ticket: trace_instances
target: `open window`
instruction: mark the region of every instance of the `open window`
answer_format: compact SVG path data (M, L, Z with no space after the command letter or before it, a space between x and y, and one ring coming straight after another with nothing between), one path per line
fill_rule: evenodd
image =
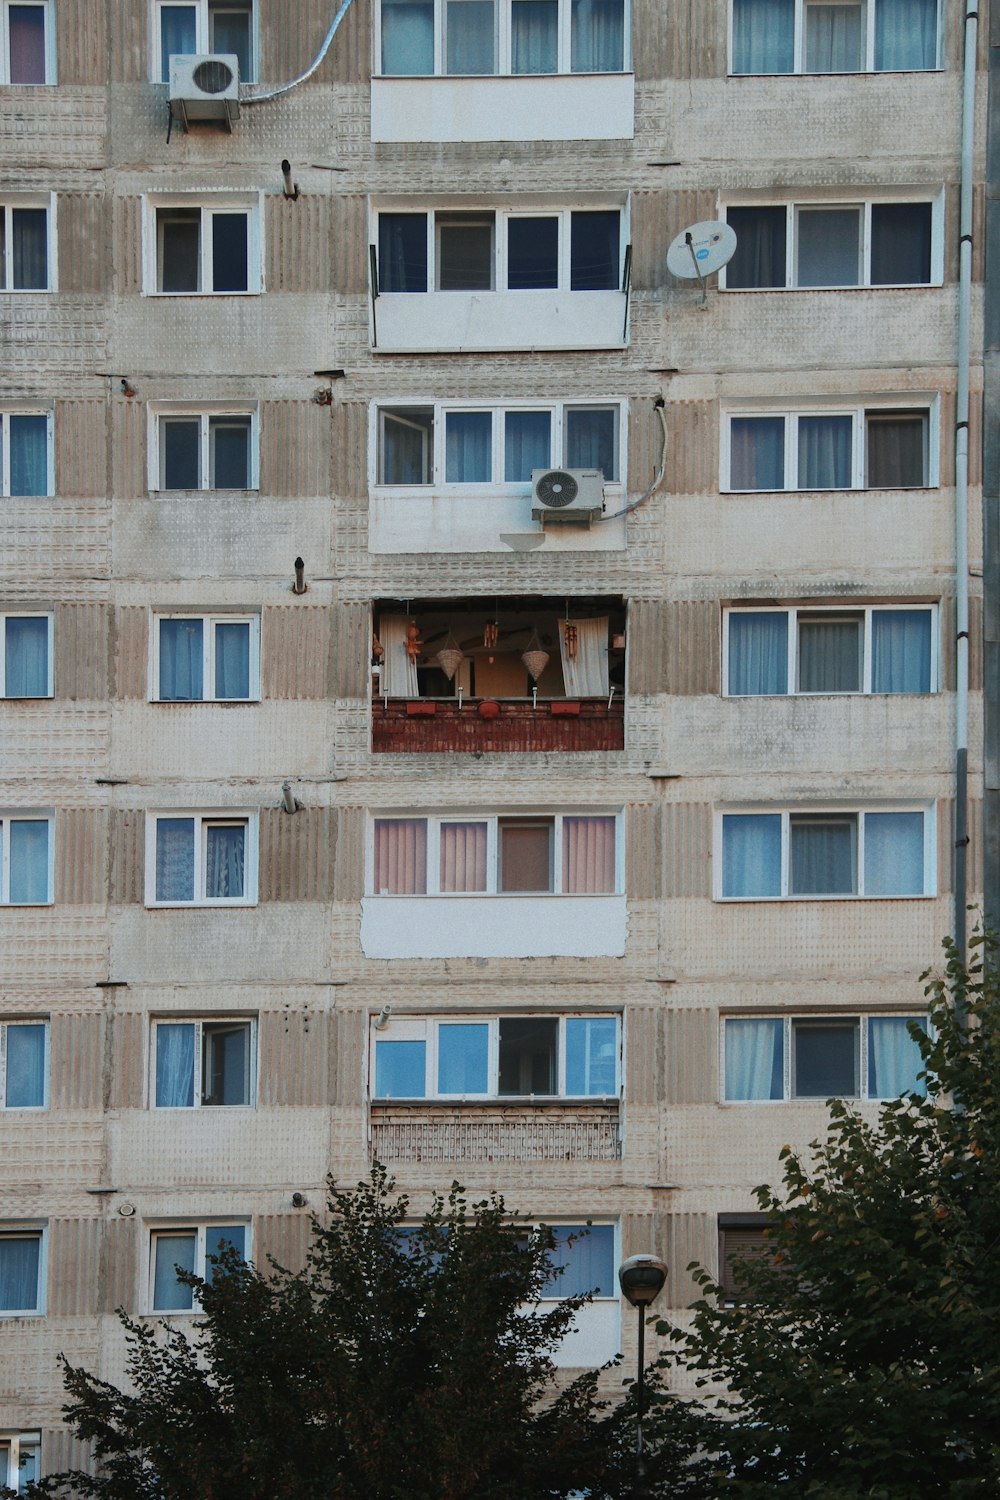
M257 819L253 815L227 812L147 813L146 906L244 906L256 903L257 867Z
M171 56L176 55L220 54L237 55L240 82L250 82L256 78L256 44L253 3L249 0L154 0L153 77L163 83L169 82Z
M41 1477L40 1459L41 1445L41 1434L37 1431L0 1430L0 1487L5 1486L18 1494L24 1492L29 1484L38 1481Z
M53 289L54 281L54 266L50 233L51 204L48 195L41 197L19 195L14 199L0 202L0 291L41 291Z
M248 1221L224 1222L192 1223L154 1227L150 1233L149 1308L151 1312L172 1313L198 1311L194 1287L178 1279L178 1270L199 1276L210 1286L215 1270L215 1260L231 1247L242 1260L250 1260L250 1225Z
M186 1109L204 1107L250 1107L255 1101L256 1024L252 1019L237 1017L204 1019L159 1019L153 1025L153 1102L156 1109Z

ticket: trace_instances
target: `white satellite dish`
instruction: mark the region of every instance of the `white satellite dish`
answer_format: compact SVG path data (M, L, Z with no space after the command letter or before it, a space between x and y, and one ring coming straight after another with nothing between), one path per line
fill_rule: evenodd
M704 280L705 276L717 271L729 262L736 250L737 236L732 227L722 221L705 221L690 226L675 237L668 250L666 260L669 271L679 278Z

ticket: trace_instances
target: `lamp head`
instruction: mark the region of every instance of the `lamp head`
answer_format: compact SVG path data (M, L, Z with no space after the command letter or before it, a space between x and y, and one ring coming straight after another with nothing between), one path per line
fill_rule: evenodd
M638 1254L630 1257L620 1265L618 1276L622 1292L631 1305L641 1308L648 1306L654 1301L666 1282L668 1271L663 1261L650 1254Z

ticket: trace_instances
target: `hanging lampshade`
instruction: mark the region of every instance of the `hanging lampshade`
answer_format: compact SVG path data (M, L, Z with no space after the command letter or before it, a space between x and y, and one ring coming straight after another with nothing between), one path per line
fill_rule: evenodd
M535 684L544 670L550 659L549 653L544 650L538 637L537 628L533 628L527 647L521 654L521 660Z
M449 630L443 646L436 654L436 660L448 681L452 681L464 657L463 653L451 631Z

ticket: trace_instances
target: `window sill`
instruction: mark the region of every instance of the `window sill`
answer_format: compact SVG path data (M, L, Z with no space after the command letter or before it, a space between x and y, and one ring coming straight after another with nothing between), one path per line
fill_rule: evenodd
M924 283L858 284L823 286L790 286L740 287L719 286L718 290L727 294L749 293L753 294L770 293L794 294L875 292L927 290L940 287L944 284L940 279Z
M810 893L794 895L768 896L718 896L714 898L719 904L731 905L738 904L760 905L764 903L783 904L799 904L818 901L839 903L850 902L868 903L880 901L914 901L935 899L936 892L919 892L921 893L873 894L843 893Z
M164 700L154 699L148 700L157 707L176 708L204 707L241 708L260 705L260 697L249 699L190 699Z
M167 902L152 902L148 901L144 903L147 910L189 910L193 909L202 910L243 910L255 908L259 902L255 900Z
M509 1110L519 1113L527 1109L554 1112L569 1110L599 1111L618 1110L619 1101L616 1095L588 1096L560 1096L513 1095L509 1096L388 1097L376 1096L370 1099L371 1109L388 1109L421 1110L446 1113L456 1110L489 1110L503 1112Z
M242 291L221 291L217 292L195 291L190 292L176 291L167 292L149 289L143 289L142 295L147 297L167 300L176 299L190 300L201 299L213 301L229 297L249 298L262 296L262 288L255 288Z
M203 499L208 496L212 496L229 498L246 497L259 494L259 487L247 487L243 488L181 489L176 490L160 489L150 489L148 493L150 499Z

